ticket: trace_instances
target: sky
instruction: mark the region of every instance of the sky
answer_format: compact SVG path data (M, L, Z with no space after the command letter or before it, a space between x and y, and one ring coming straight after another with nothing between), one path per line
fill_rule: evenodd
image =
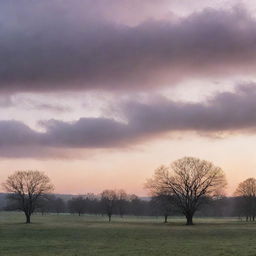
M144 185L145 181L153 175L155 169L163 164L168 165L175 160L188 155L210 161L224 170L228 181L227 195L232 195L239 182L256 175L256 155L255 151L256 123L256 2L251 0L110 0L0 0L0 181L4 182L7 177L16 170L37 170L45 172L54 184L56 193L84 194L89 192L98 193L105 189L121 189L143 196L147 195Z

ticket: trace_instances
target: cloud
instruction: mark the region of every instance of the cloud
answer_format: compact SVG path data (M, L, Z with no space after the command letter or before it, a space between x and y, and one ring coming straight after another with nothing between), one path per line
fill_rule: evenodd
M38 104L36 104L32 107L39 110L45 110L49 111L62 113L63 112L67 112L71 111L71 107L61 105L57 104L40 103Z
M57 103L56 102L54 103L43 102L37 99L38 100L33 100L33 98L24 97L20 97L18 103L16 101L16 105L20 105L22 107L26 109L33 110L33 109L41 111L48 111L57 113L70 112L72 108L70 106ZM14 102L13 105L15 105Z
M171 86L180 81L193 78L226 77L235 75L255 74L256 56L256 20L247 11L238 9L226 10L207 9L182 18L161 18L164 13L163 9L168 1L164 1L163 7L159 8L153 1L135 1L137 12L126 11L126 7L132 8L128 1L93 1L89 0L81 1L22 1L0 1L0 25L3 40L0 41L0 57L2 64L0 68L0 91L5 92L30 92L74 90L140 90L165 86ZM118 18L125 14L131 21L141 10L143 18L134 26ZM115 11L118 15L111 16L111 10ZM158 15L154 16L154 7Z
M56 99L54 103L44 102L37 98L33 98L34 95L27 97L23 95L13 95L4 94L0 95L0 107L1 109L10 108L16 108L28 110L51 111L49 112L60 113L69 112L73 109L72 108L66 104L62 104L55 102L57 101Z
M188 103L171 101L165 98L158 98L154 101L144 103L137 101L127 102L123 103L119 106L126 119L126 122L117 121L113 119L101 117L97 118L82 118L74 122L67 122L55 120L43 121L41 123L46 132L39 132L32 129L21 122L15 121L0 121L0 152L1 156L16 157L20 155L30 157L43 152L44 156L55 157L60 155L60 151L73 149L106 148L112 148L125 147L129 145L133 145L166 133L175 132L193 131L210 135L218 133L243 132L255 132L256 124L256 105L255 101L256 93L256 84L241 85L233 92L225 92L219 93L205 102L193 103Z
M7 94L8 95L4 94L2 95L0 95L0 108L3 108L10 107L14 104L13 103L11 96Z
M256 91L256 85L254 84L238 86L235 92L221 92L210 98L206 102L192 103L175 102L163 98L152 104L129 103L127 107L127 113L129 110L129 121L138 130L143 130L143 133L156 133L170 131L194 131L207 133L230 132L245 130L254 130L256 127L256 105L255 101Z

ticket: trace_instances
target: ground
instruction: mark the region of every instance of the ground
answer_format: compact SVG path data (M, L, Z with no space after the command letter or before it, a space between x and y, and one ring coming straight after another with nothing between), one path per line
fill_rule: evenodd
M24 216L17 213L0 213L0 256L56 256L98 256L102 255L107 256L154 256L186 256L256 256L256 224L243 222L237 219L195 219L196 225L188 227L184 225L184 219L174 218L170 219L170 223L166 224L162 223L162 218L131 217L122 219L118 217L114 217L112 223L108 223L106 218L102 217L62 215L58 216L52 215L43 216L37 215L32 217L33 224L24 224Z

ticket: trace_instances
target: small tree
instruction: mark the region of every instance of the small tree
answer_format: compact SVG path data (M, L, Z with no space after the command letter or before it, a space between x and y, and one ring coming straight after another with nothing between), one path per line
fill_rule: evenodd
M98 214L100 212L99 207L99 199L97 195L96 197L96 195L92 193L89 193L84 196L85 200L86 208L86 212L90 214Z
M133 194L131 195L130 195L129 199L130 203L129 201L131 213L132 214L136 216L141 216L145 214L143 213L145 213L147 209L146 204L146 202L140 199L137 195Z
M65 201L61 198L57 197L58 198L54 198L52 201L51 199L51 207L53 211L57 213L57 215L66 211L66 206Z
M126 210L128 201L128 197L127 193L123 190L122 189L118 191L117 192L117 206L120 217L123 218L124 215Z
M72 213L76 213L80 216L81 214L85 213L86 207L86 200L81 196L77 196L79 197L74 197L70 200L68 202L68 207L71 212Z
M165 195L173 197L175 205L178 207L185 216L187 220L187 225L193 225L193 217L195 213L204 201L204 197L213 197L221 193L226 184L226 180L223 172L219 167L215 167L212 163L197 158L185 157L172 163L170 167L162 166L155 171L153 178L147 181L146 186L154 196Z
M253 221L255 220L256 212L256 179L254 178L249 178L239 184L237 189L236 190L235 195L239 197L238 199L240 202L239 206L240 210L240 212L246 215L246 220L248 221L249 219Z
M42 215L44 215L50 212L51 212L52 201L54 197L53 195L48 195L44 197L39 198L36 204L36 208L35 211L37 212L41 212Z
M116 206L117 199L117 195L115 191L113 190L104 190L101 195L101 203L103 211L106 213L109 219L109 223L111 220L111 218L114 211L114 209Z
M164 194L164 195L153 196L151 199L151 207L155 208L155 212L164 216L164 223L167 223L168 221L168 217L175 212L176 208L173 203L173 197Z
M30 223L31 214L34 212L40 199L44 198L47 193L53 192L53 186L50 181L49 177L43 173L38 171L17 171L8 177L6 181L3 185L4 189L11 194L8 196L9 200L13 201L19 210L23 211L26 217L26 223Z

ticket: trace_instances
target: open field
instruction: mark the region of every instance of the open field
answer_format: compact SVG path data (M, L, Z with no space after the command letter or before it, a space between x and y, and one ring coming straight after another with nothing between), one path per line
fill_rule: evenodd
M107 256L144 255L149 256L154 255L158 256L175 255L184 256L182 255L198 256L202 255L213 256L236 256L240 255L249 256L256 256L256 224L241 222L236 219L195 219L196 225L188 227L184 225L184 220L176 218L170 220L170 224L162 224L162 218L132 218L132 217L121 219L115 216L112 223L108 223L105 218L101 217L61 215L59 216L50 215L44 216L37 215L32 218L33 224L23 224L24 218L23 214L11 213L0 213L0 256L51 256L55 255L68 256L83 256L102 255Z

